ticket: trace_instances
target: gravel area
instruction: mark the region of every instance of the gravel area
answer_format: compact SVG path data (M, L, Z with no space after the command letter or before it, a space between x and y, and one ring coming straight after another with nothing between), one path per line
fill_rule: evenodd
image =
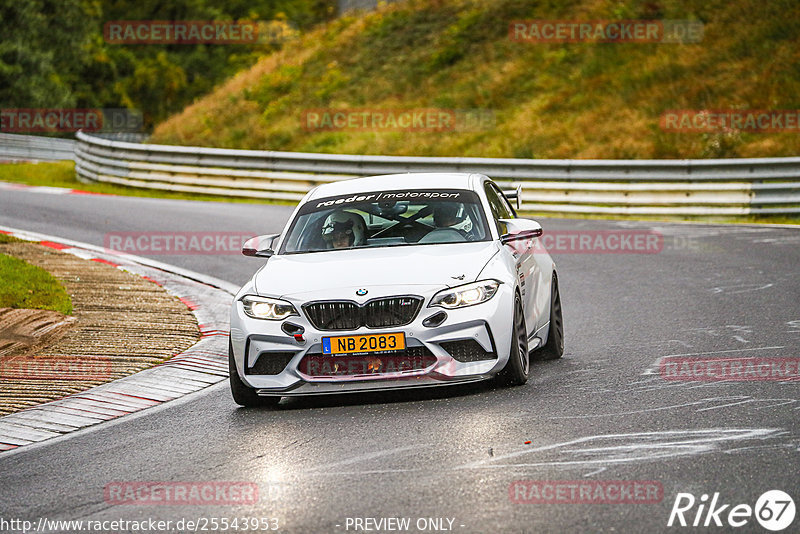
M11 255L47 270L64 285L73 302L73 315L69 317L46 311L0 309L0 416L45 402L51 401L142 370L159 364L184 351L196 343L200 336L196 318L183 302L172 296L159 286L137 275L99 261L91 261L38 244L23 242L0 244L0 253Z

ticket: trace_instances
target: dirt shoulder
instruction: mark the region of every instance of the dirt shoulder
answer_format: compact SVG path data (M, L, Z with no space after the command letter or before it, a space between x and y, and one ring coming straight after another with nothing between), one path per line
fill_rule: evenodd
M40 244L17 242L0 244L0 253L11 255L47 270L64 285L73 302L73 316L64 316L55 312L0 309L0 416L82 391L103 383L132 374L165 361L191 347L200 338L196 319L186 305L156 284L100 261L90 261Z

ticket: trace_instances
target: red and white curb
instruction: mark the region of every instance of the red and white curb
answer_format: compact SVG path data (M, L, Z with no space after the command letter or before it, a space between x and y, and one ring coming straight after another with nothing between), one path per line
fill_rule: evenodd
M1 226L0 232L22 239L39 243L88 260L105 263L136 274L160 286L186 304L197 319L201 334L200 340L184 352L157 366L58 400L35 406L0 418L0 452L14 449L53 438L167 402L200 390L226 379L228 375L227 342L229 331L229 308L237 287L217 279L143 258L109 251L95 246Z
M27 192L57 195L94 195L113 196L106 193L99 193L75 189L47 186L33 186L24 184L0 181L0 190L23 190Z

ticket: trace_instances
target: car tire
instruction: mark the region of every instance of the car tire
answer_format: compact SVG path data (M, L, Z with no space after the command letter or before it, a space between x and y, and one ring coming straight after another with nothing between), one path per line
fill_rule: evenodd
M239 376L236 366L233 354L232 346L229 340L229 375L231 392L234 401L241 406L248 407L272 407L277 406L280 400L280 396L270 397L264 397L257 395L255 389L248 386L243 382Z
M504 368L498 375L500 384L508 386L516 386L525 384L528 379L530 366L527 339L527 334L521 297L516 293L514 303L514 316L512 330L512 341L507 364Z
M554 273L551 290L550 323L548 333L548 338L546 344L542 347L533 352L534 358L539 361L548 360L554 360L562 357L564 350L564 332L563 317L558 284L558 279Z

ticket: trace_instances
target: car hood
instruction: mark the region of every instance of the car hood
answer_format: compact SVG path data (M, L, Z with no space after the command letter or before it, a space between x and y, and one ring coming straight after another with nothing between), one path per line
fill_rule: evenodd
M417 285L450 287L474 281L487 263L498 251L498 245L493 242L443 244L374 248L272 256L255 277L255 289L260 295L288 297L306 293L316 294L327 293L336 288L367 288L381 286L406 286Z

